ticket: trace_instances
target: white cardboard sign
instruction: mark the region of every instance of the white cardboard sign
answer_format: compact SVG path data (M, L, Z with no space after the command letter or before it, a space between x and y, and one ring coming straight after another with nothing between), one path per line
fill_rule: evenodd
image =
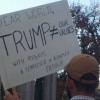
M3 15L0 16L0 71L3 84L5 89L7 89L30 81L50 74L58 71L64 68L64 67L71 58L75 55L79 54L80 52L77 38L76 37L75 29L73 25L68 6L67 2L63 1L59 1L57 2L48 4L41 6L28 9Z

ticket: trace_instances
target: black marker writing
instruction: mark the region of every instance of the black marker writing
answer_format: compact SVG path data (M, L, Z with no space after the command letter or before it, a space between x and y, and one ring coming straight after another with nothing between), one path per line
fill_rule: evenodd
M54 25L52 30L49 31L53 34L51 34L52 40L53 38L53 36L57 34L58 34L58 29L54 27L56 26Z
M3 26L8 26L13 24L20 23L22 22L20 14L16 13L11 15L1 17L0 20L0 28Z
M21 46L21 47L24 51L29 50L34 50L32 49L37 48L37 41L38 43L37 37L39 37L41 41L43 46L45 46L47 44L46 41L46 37L45 36L48 31L49 33L50 27L49 23L45 22L40 25L38 25L37 30L33 28L29 29L28 32L22 31L17 30L13 32L10 34L0 36L0 37L3 41L3 42L7 56L9 56L9 52L10 52L8 49L7 45L7 41L5 41L5 37L6 38L12 37L13 39L13 41L15 45L14 49L15 48L16 49L16 53L19 53L19 46ZM29 36L29 40L31 40L30 45L29 43L27 37L28 39ZM28 36L28 37L26 35L26 34L30 34Z
M23 64L25 62L24 59L17 59L19 60L14 60L16 61L12 62L13 66L17 66Z
M47 6L43 8L38 7L38 8L31 9L27 11L26 9L25 13L26 15L29 20L33 20L34 18L38 18L50 15L54 14L54 12L50 6Z
M56 25L51 26L48 22L41 23L41 24L36 27L37 28L32 27L24 31L18 30L13 31L11 34L4 35L0 36L1 40L2 38L3 43L6 53L7 56L11 55L10 54L11 50L9 50L9 46L7 45L12 45L8 43L10 43L14 44L12 49L17 51L13 51L17 53L17 55L20 51L21 50L26 51L30 50L37 49L40 45L45 46L48 44L46 43L50 41L50 39L52 40L56 39L54 37L62 36L67 35L74 32L74 30L73 26L69 26L65 27L66 24L67 26L67 22L65 19L65 23L60 25L59 27L56 27ZM10 37L12 39L11 42L7 41L7 39L8 41ZM59 28L60 26L60 30Z
M5 41L5 37L7 37L11 35L12 34L8 34L6 35L0 36L1 39L2 37L4 45L7 55L9 55L8 52L7 46Z
M18 53L18 44L20 44L25 51L26 51L26 50L22 43L22 33L19 31L15 31L12 33L15 45L17 53ZM17 41L16 38L15 34L20 34L20 40Z

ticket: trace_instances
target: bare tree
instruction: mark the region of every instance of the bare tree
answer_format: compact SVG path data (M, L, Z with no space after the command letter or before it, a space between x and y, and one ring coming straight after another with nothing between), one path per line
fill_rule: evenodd
M98 61L100 64L100 9L99 11L100 7L99 4L95 3L92 4L92 2L90 7L83 6L78 4L77 7L74 3L70 8L71 8L71 11L74 23L76 27L77 35L77 36L79 40L80 45L82 53L90 54L91 55L95 57Z

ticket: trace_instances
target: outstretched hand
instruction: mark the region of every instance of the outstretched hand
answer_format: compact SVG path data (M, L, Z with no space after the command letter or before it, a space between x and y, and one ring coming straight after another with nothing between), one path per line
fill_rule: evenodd
M5 92L4 100L20 100L20 99L17 92L15 87L13 88L12 89L12 93L10 93L7 89Z

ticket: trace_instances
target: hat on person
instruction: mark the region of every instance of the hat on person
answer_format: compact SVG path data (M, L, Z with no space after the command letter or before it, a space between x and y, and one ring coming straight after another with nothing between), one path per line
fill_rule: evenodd
M70 76L73 80L79 81L86 84L94 84L99 82L99 65L96 59L93 57L89 55L85 54L80 54L72 58L68 64L67 64L65 68L67 69L67 73L69 77ZM93 75L95 78L92 78ZM85 76L85 78L82 77Z

